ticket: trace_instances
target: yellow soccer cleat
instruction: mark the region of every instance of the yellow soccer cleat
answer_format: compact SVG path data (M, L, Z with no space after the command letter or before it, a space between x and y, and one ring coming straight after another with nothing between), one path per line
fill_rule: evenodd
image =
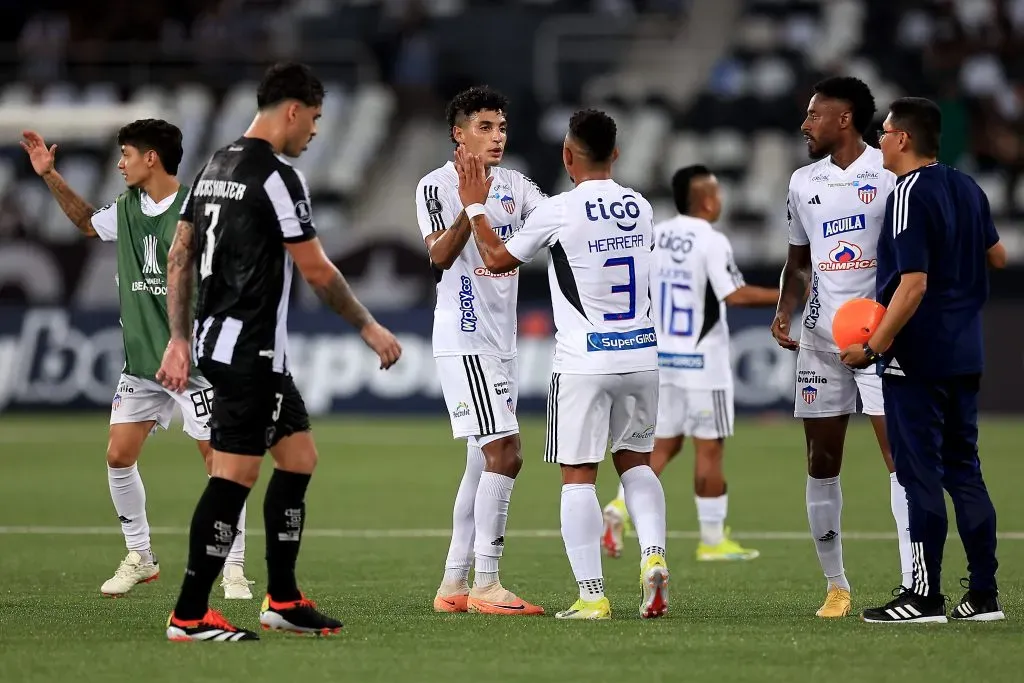
M831 583L824 603L820 609L816 611L816 616L822 618L841 618L850 614L852 605L851 595L849 591L839 588Z
M641 617L647 619L663 616L668 610L669 601L668 594L669 573L664 557L657 555L651 555L645 561L641 574L641 599L639 611Z
M556 619L573 620L606 620L611 619L611 611L610 604L607 597L603 597L595 601L585 601L579 598L571 607L566 610L556 613Z
M629 515L624 500L617 498L606 505L603 511L604 530L602 534L602 547L608 557L615 558L620 556L624 547L623 538L629 522Z
M759 557L760 551L744 548L730 538L728 529L726 529L723 540L715 545L699 544L696 553L697 561L748 561Z

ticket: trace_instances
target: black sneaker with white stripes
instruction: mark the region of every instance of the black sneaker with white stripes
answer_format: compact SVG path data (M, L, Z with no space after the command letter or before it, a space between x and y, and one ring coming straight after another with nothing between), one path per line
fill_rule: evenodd
M974 621L985 622L1003 620L1005 616L998 598L998 591L986 591L970 590L968 579L961 579L961 586L968 589L960 602L950 613L950 618L960 621Z
M862 614L862 620L867 623L947 623L947 618L945 612L945 598L941 595L926 597L920 596L906 589L896 589L900 592L893 600L881 607L867 609Z
M208 609L203 618L195 620L184 620L177 618L173 612L168 619L166 631L167 639L173 641L238 642L258 641L259 637L256 633L239 628L230 623L217 611Z

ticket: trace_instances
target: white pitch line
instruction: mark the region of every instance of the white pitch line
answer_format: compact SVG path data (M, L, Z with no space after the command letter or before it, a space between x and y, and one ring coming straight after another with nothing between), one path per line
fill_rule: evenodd
M451 534L451 529L319 529L313 528L304 530L303 535L309 538L405 539L436 538L448 538ZM118 536L122 534L120 527L114 526L0 526L0 535L45 535L66 536L89 535L111 535ZM734 534L734 538L764 541L802 541L808 539L809 531L752 531ZM507 530L506 536L517 538L561 538L560 530L552 529ZM847 531L841 534L846 540L885 541L896 540L896 533ZM185 527L152 527L150 531L155 535L188 535L189 529ZM698 539L700 534L695 531L668 531L668 537L674 539ZM1024 540L1024 532L1020 531L999 532L999 540L1015 541ZM262 529L247 530L247 536L263 536Z

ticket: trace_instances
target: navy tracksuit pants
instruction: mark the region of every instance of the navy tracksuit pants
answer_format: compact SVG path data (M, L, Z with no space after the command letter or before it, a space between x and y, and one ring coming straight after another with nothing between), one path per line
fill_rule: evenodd
M941 565L948 526L944 490L948 492L953 503L958 531L966 552L971 590L996 591L996 513L982 476L977 445L979 375L942 378L915 378L885 374L882 379L886 424L898 480L907 493L914 572L913 591L926 597L941 594Z

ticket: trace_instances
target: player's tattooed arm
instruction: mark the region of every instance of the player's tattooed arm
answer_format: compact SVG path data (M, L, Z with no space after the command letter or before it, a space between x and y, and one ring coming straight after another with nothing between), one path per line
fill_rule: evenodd
M425 240L431 262L437 267L443 270L450 269L466 245L472 232L469 219L463 209L451 226L444 230L428 235Z
M97 233L92 224L91 218L96 211L95 207L75 192L55 169L52 169L41 176L60 207L69 220L87 237L96 237Z
M470 220L473 229L474 239L484 264L491 273L498 274L508 273L523 264L509 252L502 241L494 231L485 215L479 215Z
M191 309L194 275L195 236L193 223L182 220L177 223L174 239L168 255L167 268L167 308L171 338L187 340L190 335L191 325Z
M374 318L356 297L342 274L335 268L334 276L325 282L311 285L318 297L330 308L356 329L361 330L366 326L374 322Z

